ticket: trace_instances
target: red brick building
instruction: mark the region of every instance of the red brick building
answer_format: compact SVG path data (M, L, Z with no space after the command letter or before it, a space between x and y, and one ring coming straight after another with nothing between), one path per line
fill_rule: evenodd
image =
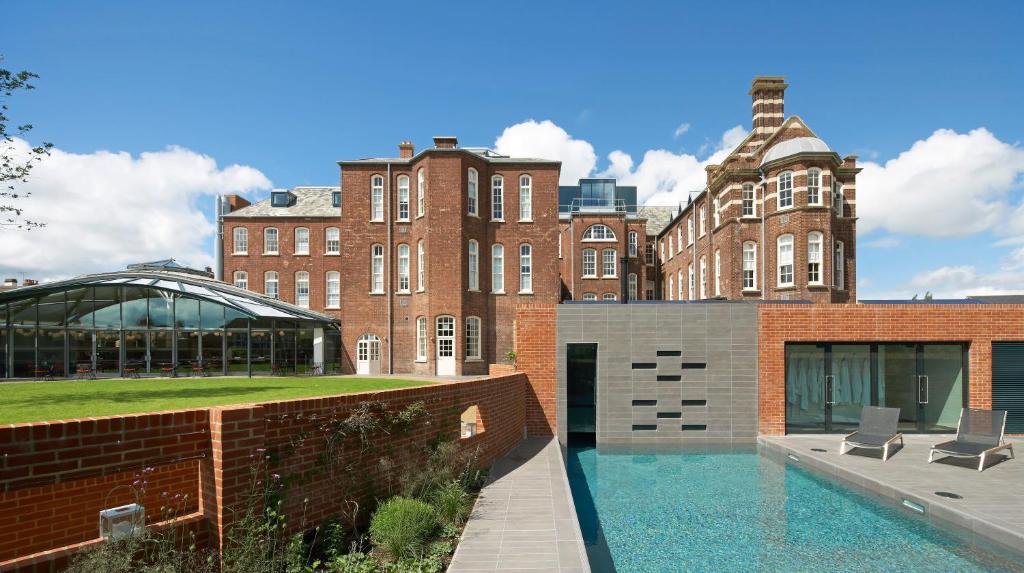
M753 130L720 165L707 165L707 187L689 201L658 236L662 298L667 300L716 298L735 299L796 299L835 303L856 302L856 211L855 204L856 156L842 158L817 137L799 116L784 117L784 92L787 86L782 77L756 77L751 87Z

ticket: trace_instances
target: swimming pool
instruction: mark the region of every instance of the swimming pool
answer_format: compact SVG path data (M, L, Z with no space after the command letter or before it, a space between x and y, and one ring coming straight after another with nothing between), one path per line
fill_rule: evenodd
M1024 562L993 548L977 546L901 510L821 478L801 468L776 462L758 454L755 449L683 454L598 454L594 447L568 449L568 476L593 571L648 572L691 571L860 571L943 572L1024 571Z

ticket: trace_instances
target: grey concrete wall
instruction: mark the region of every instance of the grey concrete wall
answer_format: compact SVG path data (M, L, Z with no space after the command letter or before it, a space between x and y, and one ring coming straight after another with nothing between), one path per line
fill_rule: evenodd
M598 344L597 386L597 441L599 446L660 445L748 442L756 441L758 424L757 363L757 308L755 304L710 302L702 303L665 303L639 304L571 304L558 306L556 367L557 387L557 434L562 445L566 444L566 344L576 342ZM654 406L634 405L633 400L657 400ZM658 351L680 351L682 356L658 356ZM632 368L637 363L655 363L655 369ZM683 405L684 400L706 400L704 405ZM683 368L683 364L705 364L705 368ZM706 426L702 429L684 429L684 426ZM656 429L640 429L635 426L652 426Z

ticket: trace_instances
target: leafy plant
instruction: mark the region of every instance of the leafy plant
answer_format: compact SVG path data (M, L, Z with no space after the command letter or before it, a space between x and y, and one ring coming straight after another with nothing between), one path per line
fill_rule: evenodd
M464 491L476 491L482 480L483 473L477 465L478 449L467 452L458 443L450 441L441 441L432 448L425 464L406 467L401 479L402 492L405 496L428 500L435 490L454 480L459 483Z
M512 364L515 364L517 357L517 352L515 351L508 351L505 356L507 361Z
M376 546L383 549L395 560L418 556L437 527L437 520L433 507L423 501L400 497L394 497L381 504L371 519L369 532L372 540Z
M469 511L470 503L469 496L458 481L453 480L435 490L431 496L430 500L437 513L439 521L445 525L462 526Z
M27 154L23 155L15 146L15 137L26 137L33 126L29 124L18 125L8 129L8 107L6 102L15 92L35 89L30 82L40 76L28 71L15 72L0 68L0 229L9 228L28 230L44 227L45 223L21 219L23 209L15 205L15 201L27 197L30 193L19 193L17 189L18 184L26 183L33 167L51 152L53 145L49 142L29 149Z

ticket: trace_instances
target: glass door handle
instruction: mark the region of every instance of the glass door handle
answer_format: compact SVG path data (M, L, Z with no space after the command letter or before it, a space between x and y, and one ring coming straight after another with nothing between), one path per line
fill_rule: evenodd
M927 404L929 401L929 377L926 375L918 375L918 400L919 404Z
M835 402L834 392L835 390L834 386L835 376L833 375L827 375L824 377L825 389L825 395L826 403L832 406Z

